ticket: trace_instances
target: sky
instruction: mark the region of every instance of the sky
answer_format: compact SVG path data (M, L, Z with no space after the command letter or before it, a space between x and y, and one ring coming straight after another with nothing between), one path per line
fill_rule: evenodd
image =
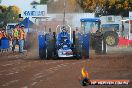
M18 6L21 10L24 10L29 7L30 3L33 1L38 1L39 2L41 0L2 0L1 5L8 5L6 6L14 5Z

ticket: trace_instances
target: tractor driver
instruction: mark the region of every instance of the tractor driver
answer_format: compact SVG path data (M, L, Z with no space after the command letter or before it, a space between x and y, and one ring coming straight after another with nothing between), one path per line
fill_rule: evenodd
M61 28L62 32L60 33L59 33L58 37L58 41L57 39L59 47L62 48L64 44L65 45L68 45L68 47L70 43L70 39L69 36L70 38L69 34L68 34L65 26L62 26Z
M61 40L63 43L63 45L68 45L68 47L70 43L69 34L68 35L67 30L65 26L63 26L62 29L62 36L61 34L62 40Z

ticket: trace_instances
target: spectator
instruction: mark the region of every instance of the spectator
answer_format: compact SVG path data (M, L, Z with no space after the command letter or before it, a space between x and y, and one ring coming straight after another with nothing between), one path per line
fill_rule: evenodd
M11 49L12 47L12 36L10 35L8 35L9 42L10 46Z
M13 31L13 44L12 51L14 52L16 44L18 44L19 33L18 29L19 31L19 25L16 25L14 30Z
M7 37L5 30L3 29L2 33L4 38Z
M76 34L80 33L78 27L76 27L75 32L76 30Z
M1 45L1 39L3 36L2 31L0 31L0 47Z
M24 25L21 25L21 29L19 31L20 35L19 33L19 52L22 53L23 53L24 41L25 38Z
M51 33L52 32L50 27L49 29L49 33Z
M3 36L2 31L0 31L0 40Z

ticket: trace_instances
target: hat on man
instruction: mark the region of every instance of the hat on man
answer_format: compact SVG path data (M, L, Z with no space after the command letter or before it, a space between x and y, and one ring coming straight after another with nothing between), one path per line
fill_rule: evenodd
M23 23L21 26L22 27L24 27Z
M15 27L19 26L19 24L16 24Z

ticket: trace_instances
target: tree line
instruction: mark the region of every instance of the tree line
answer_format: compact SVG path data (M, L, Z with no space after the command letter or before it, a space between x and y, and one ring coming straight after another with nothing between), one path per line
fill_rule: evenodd
M21 11L17 6L7 6L9 7L2 5L0 5L0 12L1 10L0 15L0 28L4 27L4 25L5 27L7 23L17 23L19 20L19 15Z
M77 0L77 1L82 8L83 8L84 12L96 12L97 15L119 15L123 16L128 17L129 13L129 11L132 11L132 0Z
M85 12L95 12L97 16L106 15L120 15L126 17L128 17L129 13L129 11L132 11L132 0L76 0L83 10ZM48 0L40 0L40 4L46 4ZM75 0L70 0L73 1Z

